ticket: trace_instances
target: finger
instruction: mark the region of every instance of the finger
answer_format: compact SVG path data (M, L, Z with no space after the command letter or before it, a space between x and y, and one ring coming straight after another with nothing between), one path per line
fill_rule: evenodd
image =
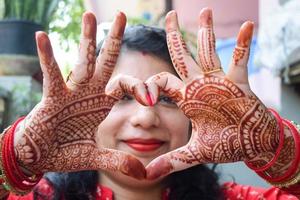
M60 96L62 95L66 88L66 86L60 70L58 65L54 57L52 47L49 39L46 33L42 32L37 32L36 34L36 38L38 54L40 61L41 68L43 73L43 97L47 97Z
M198 38L197 42L198 42L197 48L198 46L198 58L201 69L202 70L204 74L208 74L216 72L222 71L220 60L216 52L215 47L215 37L213 29L213 27L212 10L208 8L205 8L201 10L199 17L199 23Z
M199 68L196 63L191 56L191 55L186 45L180 32L179 26L178 23L177 15L175 11L171 11L167 14L166 19L166 23L167 41L169 50L173 65L174 65L175 69L179 75L182 79L182 80L187 81L192 79L196 76L199 75L200 71Z
M121 100L122 97L126 94L133 96L139 103L145 106L151 105L151 102L148 102L149 99L147 90L145 84L140 80L127 75L118 75L109 81L105 89L105 91L106 95L111 96L117 99Z
M120 50L123 36L126 24L126 17L124 13L120 12L116 15L116 16L106 39L102 46L99 54L97 60L95 72L93 79L93 81L101 82L101 83L105 85L108 81L110 78L117 60Z
M150 162L146 168L147 174L147 179L149 180L153 180L167 175L176 171L180 171L181 170L186 169L200 163L200 156L196 157L195 157L190 146L187 143L187 145L177 149L173 151L166 154L162 155Z
M146 176L146 171L144 165L136 158L128 154L119 151L108 149L110 150L100 150L98 153L98 157L95 159L97 167L94 169L101 169L111 171L119 171L125 175L133 177L137 179L144 179Z
M237 37L237 43L233 53L233 55L230 66L229 71L227 75L229 79L236 83L248 83L248 73L247 64L248 62L251 43L253 32L254 26L253 22L247 21L241 27L239 33Z
M74 149L75 148L71 148L65 147L63 150L64 155L69 156L65 159L58 159L56 163L54 163L54 167L59 171L69 171L92 170L100 170L98 169L116 172L119 171L124 174L133 177L137 179L144 179L146 175L146 172L143 164L136 158L128 154L116 150L108 149L97 149L91 145L83 144L85 145L80 145Z
M80 44L78 55L78 59L72 71L67 80L67 85L71 88L76 88L76 86L84 85L87 84L92 77L94 73L95 68L96 48L96 32L97 26L96 19L93 13L89 12L85 12L83 15L82 20L82 26Z
M183 96L181 92L181 88L182 90L184 86L184 83L178 78L172 74L167 72L163 72L152 76L147 79L146 83L148 86L148 90L151 95L152 95L156 102L159 96L160 91L164 92L167 96L173 99L176 103L180 102L183 98Z

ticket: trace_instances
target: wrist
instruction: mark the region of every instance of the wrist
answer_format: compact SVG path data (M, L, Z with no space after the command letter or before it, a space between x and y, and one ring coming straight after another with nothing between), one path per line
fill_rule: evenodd
M35 175L31 176L27 176L20 168L19 164L16 157L14 145L14 137L17 126L24 118L20 118L13 124L11 128L6 131L5 134L1 135L0 141L0 164L2 181L2 185L6 190L11 191L17 194L25 194L29 192L33 187L40 179L42 175L35 176Z
M297 127L290 122L282 118L283 123L285 127L284 132L284 147L280 153L278 158L275 163L271 165L268 169L262 171L256 170L255 171L258 175L274 186L279 187L289 187L298 184L300 179L300 137L299 133L300 127L297 131Z
M266 115L265 120L261 120L261 125L259 125L263 131L263 132L257 134L253 133L253 141L256 141L257 144L252 146L258 147L253 150L256 154L256 156L252 158L245 161L247 166L255 171L263 171L267 169L271 166L277 161L281 151L283 148L285 139L284 130L284 126L281 118L276 111L272 109L266 110L264 115Z

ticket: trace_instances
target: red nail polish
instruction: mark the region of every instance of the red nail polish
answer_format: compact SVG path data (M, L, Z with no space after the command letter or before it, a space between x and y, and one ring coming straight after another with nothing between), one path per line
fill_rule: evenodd
M150 106L153 106L153 102L151 96L151 94L147 93L146 96L146 98Z

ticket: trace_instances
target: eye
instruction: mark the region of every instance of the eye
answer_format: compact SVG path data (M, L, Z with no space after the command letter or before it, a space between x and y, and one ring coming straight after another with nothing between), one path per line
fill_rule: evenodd
M158 100L160 103L167 104L176 105L175 101L174 101L169 97L164 95L160 95L162 96L159 96Z
M131 95L127 94L125 94L120 100L124 101L128 101L133 100L133 97Z

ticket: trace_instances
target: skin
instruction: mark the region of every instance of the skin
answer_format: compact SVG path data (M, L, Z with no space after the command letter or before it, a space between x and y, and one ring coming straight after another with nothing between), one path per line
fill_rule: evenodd
M251 90L248 82L247 64L254 23L248 22L243 24L237 37L237 44L233 54L231 66L228 75L222 71L221 64L215 50L215 39L213 31L211 10L206 8L201 11L199 18L198 45L198 64L193 60L180 34L176 13L172 11L166 16L166 26L168 45L174 68L181 79L175 76L172 66L152 56L136 52L125 52L128 56L118 58L121 41L126 21L126 16L122 12L117 15L112 28L98 58L94 57L95 49L96 19L92 13L84 13L83 18L83 26L78 60L67 81L63 80L58 66L55 61L49 39L45 33L39 32L36 37L41 66L44 76L43 99L17 128L14 144L18 162L31 173L37 174L52 171L104 170L101 182L108 185L117 192L117 198L129 199L137 194L145 196L147 190L156 197L160 195L162 186L161 178L171 173L202 163L219 163L241 161L247 161L258 167L265 165L273 156L279 141L279 127L275 118ZM141 154L126 147L120 140L139 135L154 136L167 142L157 153ZM287 128L285 128L285 144L282 153L272 169L268 173L272 175L279 174L285 171L293 160L294 150L290 147L294 144ZM159 98L162 94L171 98L179 106L169 107L161 103ZM141 181L137 181L124 176L117 178L117 172L139 179L148 179ZM188 143L188 118L191 122L193 129ZM137 65L144 67L142 73L132 67ZM128 101L123 98L126 93L134 99ZM133 189L139 187L144 194ZM113 68L117 66L113 75Z
M83 16L83 25L79 53L79 58L66 83L64 81L54 57L49 39L46 34L42 32L38 32L36 36L39 57L44 77L43 92L43 96L41 101L19 126L16 132L15 142L15 149L18 161L29 171L36 174L44 173L50 171L75 171L87 169L101 169L115 171L120 171L124 174L140 179L145 178L145 170L143 164L131 155L121 152L97 147L95 140L95 131L97 127L105 118L114 104L123 93L131 93L125 88L118 88L118 94L112 94L109 96L105 94L105 87L113 71L120 49L120 45L126 22L126 16L122 13L117 14L112 27L99 56L96 61L95 53L96 21L95 16L91 13L86 12ZM144 97L143 91L137 90L135 95Z
M175 12L169 12L166 18L166 27L169 51L175 68L182 80L173 78L173 81L168 80L172 75L164 73L151 77L152 81L158 84L160 89L168 94L175 96L177 104L191 121L193 129L191 138L187 145L159 157L150 163L147 167L147 178L152 179L202 163L222 163L240 161L248 161L255 160L258 168L263 163L268 162L268 158L263 154L274 151L278 145L279 128L277 122L273 116L251 90L248 82L247 71L247 64L251 39L253 31L253 22L245 22L242 26L237 38L237 44L233 53L232 61L229 72L227 75L222 71L221 64L215 50L215 40L212 22L212 11L206 8L201 11L199 18L198 45L198 57L199 63L195 62L186 48L180 32L177 20L177 16Z
M116 103L104 121L99 125L98 129L97 140L100 148L110 148L126 152L138 158L145 166L150 163L153 159L165 153L169 152L186 144L189 138L188 130L189 126L189 120L171 99L162 93L154 106L143 106L133 98L125 97L120 102ZM154 56L140 52L125 50L121 53L111 79L126 80L127 77L128 82L134 82L136 78L143 82L153 75L163 72L175 73L172 65ZM102 172L100 174L100 183L110 188L114 191L115 199L156 199L160 199L164 185L162 184L162 180L150 181L139 181L123 175L119 173ZM150 139L157 139L165 142L160 148L153 151L145 152L136 151L127 145L124 141L131 138Z

